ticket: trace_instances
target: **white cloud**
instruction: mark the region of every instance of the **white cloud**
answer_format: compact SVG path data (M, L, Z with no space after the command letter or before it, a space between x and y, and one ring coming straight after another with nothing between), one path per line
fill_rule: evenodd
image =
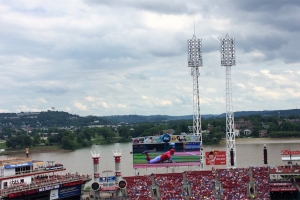
M33 107L28 107L25 105L21 105L16 109L18 113L19 112L39 112L42 111L38 109Z
M95 98L90 96L86 96L88 97L85 97L85 100L90 102L94 102L95 100Z
M9 113L9 111L7 110L0 109L0 112L3 113Z
M72 104L76 107L76 108L80 110L85 111L87 110L87 106L82 104L83 103L81 103L77 101Z
M37 98L39 99L35 99L33 102L37 104L44 104L48 103L46 99L42 98Z
M246 87L244 84L240 83L236 83L237 86L243 89L247 88Z
M106 102L102 102L99 104L101 104L103 108L109 108L108 104Z
M280 109L289 109L298 102L300 87L300 77L298 48L300 44L300 11L300 3L296 1L267 3L256 0L252 1L226 0L220 2L215 0L207 1L194 1L173 0L167 3L156 0L146 2L137 0L125 1L121 0L101 1L92 0L78 1L18 1L13 0L0 2L0 77L1 81L0 90L2 97L0 101L0 112L42 111L54 106L58 109L80 115L143 114L187 115L193 113L193 81L190 70L187 66L187 51L186 40L193 37L195 20L195 36L202 39L203 47L203 67L200 68L199 87L202 114L218 114L226 112L226 83L225 68L220 66L220 41L227 33L236 40L236 66L231 67L232 83L232 92L235 110Z

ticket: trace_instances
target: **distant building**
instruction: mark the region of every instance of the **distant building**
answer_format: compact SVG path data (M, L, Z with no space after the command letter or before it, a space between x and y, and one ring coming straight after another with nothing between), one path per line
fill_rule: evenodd
M251 130L247 129L244 130L244 135L247 136L251 135L252 131L251 133Z
M202 130L201 133L203 134L207 134L211 132L208 130Z
M207 131L210 131L208 132L212 131L213 127L213 125L208 124L207 129Z
M266 125L264 124L262 125L264 129L268 129L269 127L269 125Z
M22 113L17 113L17 115L18 117L23 116L34 118L38 117L36 116L40 114L40 112L20 112Z
M287 121L289 121L293 123L300 123L300 119L287 119Z
M267 130L259 130L259 136L262 137L267 137Z
M89 125L86 127L90 128L94 128L96 127L101 128L106 126L104 125Z
M246 121L243 120L245 119L241 119L239 120L234 122L234 126L236 129L240 129L244 127L252 127L253 125L251 121L250 120Z
M234 129L234 135L237 137L241 136L240 135L240 130L238 129Z
M167 134L171 135L175 133L176 132L172 129L166 129L168 130L163 130L163 134Z

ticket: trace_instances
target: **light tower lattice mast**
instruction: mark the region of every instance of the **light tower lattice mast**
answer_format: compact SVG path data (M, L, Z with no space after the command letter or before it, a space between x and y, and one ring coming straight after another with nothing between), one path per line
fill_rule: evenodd
M228 34L227 33L225 39L221 39L221 66L226 66L226 146L227 168L236 167L236 150L235 143L234 122L234 118L232 96L231 72L231 66L235 66L235 42L234 38L229 38Z
M203 159L202 142L201 124L200 105L199 92L199 88L198 79L200 75L199 68L203 66L202 57L202 40L200 39L196 39L195 33L192 39L187 40L188 48L188 67L191 67L191 74L193 78L193 134L195 135L199 135L200 137L200 169L203 169Z

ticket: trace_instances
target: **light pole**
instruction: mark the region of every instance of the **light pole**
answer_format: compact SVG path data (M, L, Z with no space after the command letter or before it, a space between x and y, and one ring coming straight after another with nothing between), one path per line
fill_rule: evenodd
M188 53L188 67L191 67L191 74L193 78L193 134L195 135L199 135L200 139L200 169L203 169L203 151L201 150L202 146L202 141L201 124L200 105L199 92L199 88L198 79L200 75L199 71L199 67L203 67L202 58L202 40L196 38L195 34L194 32L193 38L188 40L187 39Z
M225 66L226 68L226 146L227 164L227 168L237 167L236 166L236 150L235 143L234 122L234 117L232 99L232 94L231 73L231 66L235 66L235 42L234 38L229 38L228 34L227 33L225 39L221 39L221 66Z

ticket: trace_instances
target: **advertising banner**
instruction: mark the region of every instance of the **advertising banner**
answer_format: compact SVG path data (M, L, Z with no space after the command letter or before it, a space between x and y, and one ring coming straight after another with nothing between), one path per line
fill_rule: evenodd
M170 166L191 166L200 165L200 136L182 135L173 135L165 134L161 136L156 136L138 137L132 139L133 168L169 167Z
M206 165L226 165L226 151L225 151L213 150L215 151L205 152Z
M132 142L133 144L140 143L140 144L142 143L147 144L172 142L172 143L181 142L199 142L200 138L200 136L188 135L173 135L165 134L161 136L150 136L142 137L132 138Z
M32 166L33 164L33 162L26 162L28 163L17 164L5 165L5 169L8 169L21 167Z
M102 182L115 182L116 180L115 176L109 176L105 177L100 177L99 180L100 184Z
M50 195L50 200L58 199L63 198L69 197L77 195L80 195L81 193L81 185L75 185L77 186L72 186L63 188L55 189L56 190L51 190Z

